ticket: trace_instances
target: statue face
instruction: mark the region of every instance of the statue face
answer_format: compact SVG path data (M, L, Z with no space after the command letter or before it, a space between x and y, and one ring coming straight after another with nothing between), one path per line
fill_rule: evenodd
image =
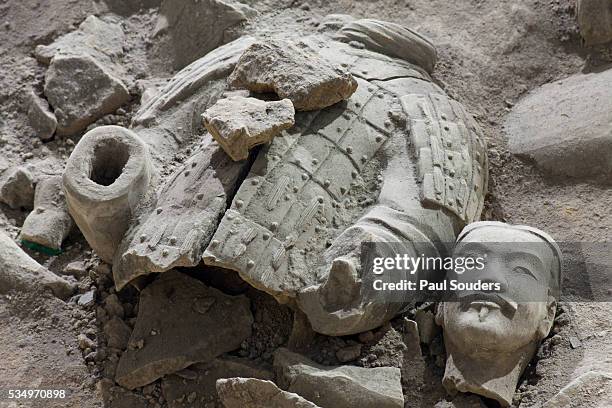
M514 229L510 226L488 226L476 229L468 234L456 246L453 252L454 257L470 257L485 256L485 266L483 270L469 270L460 279L464 282L472 282L480 280L484 282L500 283L501 291L494 293L458 292L459 302L446 302L440 310L439 321L444 326L445 336L461 350L467 353L482 351L510 351L540 340L548 334L554 317L556 303L550 295L551 269L556 261L553 251L542 239L526 231Z

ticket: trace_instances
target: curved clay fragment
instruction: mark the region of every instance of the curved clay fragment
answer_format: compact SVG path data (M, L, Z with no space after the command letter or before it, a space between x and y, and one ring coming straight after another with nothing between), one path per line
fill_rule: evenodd
M367 49L387 55L391 57L397 57L419 66L424 69L429 73L433 71L437 58L435 47L430 40L418 33L412 30L398 24L370 19L363 19L351 22L342 27L336 36L336 39L347 42L352 41L356 41L363 44Z
M94 129L83 136L68 160L63 179L64 187L69 211L89 244L105 262L112 263L113 256L127 229L134 210L149 187L152 172L148 148L134 132L118 126L103 126Z

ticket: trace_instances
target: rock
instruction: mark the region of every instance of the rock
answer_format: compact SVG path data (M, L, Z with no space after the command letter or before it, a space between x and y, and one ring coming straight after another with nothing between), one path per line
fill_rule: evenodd
M63 272L66 274L71 275L78 279L83 277L87 275L87 267L84 261L75 261L70 263L64 268Z
M366 49L390 56L399 58L421 67L428 73L432 72L436 63L437 59L436 49L430 40L413 30L394 23L380 21L372 19L361 19L355 21L349 22L340 29L335 38L345 42L356 41L364 45Z
M57 127L57 120L54 114L50 109L47 101L37 95L31 90L28 96L29 104L27 113L30 124L36 133L37 137L44 141L51 139L53 136Z
M106 297L105 302L105 307L104 305L105 310L109 316L114 316L123 319L125 315L125 310L117 295L114 293Z
M58 123L56 132L60 135L71 135L83 130L90 124L105 115L113 112L123 104L129 101L130 96L127 88L114 72L89 55L68 55L58 54L53 59L46 75L44 91L48 101L53 106Z
M46 288L50 289L54 295L62 299L68 298L75 291L75 285L65 280L51 272L39 264L18 247L14 241L0 229L0 293L5 293L11 290L34 291Z
M95 348L95 342L88 337L84 334L79 334L77 339L80 350L93 349Z
M133 131L117 126L101 126L86 133L76 146L67 163L63 178L63 183L69 211L88 243L105 262L112 263L115 252L121 241L137 206L149 190L153 171L148 147L144 143Z
M6 204L13 209L26 208L32 208L34 197L34 183L32 174L24 167L20 166L10 168L5 171L0 178L0 201Z
M92 15L86 18L80 25L78 29L60 37L50 45L38 45L35 49L34 54L37 60L42 63L48 65L51 63L53 57L58 54L69 55L76 55L85 54L94 56L95 58L109 63L122 57L124 53L123 49L126 39L123 30L119 21L109 18L104 20Z
M127 347L128 342L130 339L131 330L124 321L117 317L112 317L109 321L104 324L104 333L106 337L108 347L123 350Z
M581 34L586 45L592 45L603 44L612 41L612 1L608 0L577 0L576 11L577 19Z
M163 376L185 368L195 363L209 361L225 352L239 348L242 342L251 335L251 327L253 320L248 299L243 296L234 297L226 295L215 289L207 287L199 281L175 271L170 271L165 273L156 281L144 289L141 293L137 320L129 344L134 345L141 343L143 347L139 348L130 346L120 359L117 369L116 382L126 388L131 389L148 384Z
M292 329L288 340L287 347L290 350L299 352L308 349L312 344L316 336L316 334L312 328L308 320L308 317L298 309L294 311Z
M169 408L191 408L185 397L195 392L196 401L216 395L216 383L218 379L229 377L243 377L260 379L265 380L272 380L273 376L272 372L258 367L250 360L231 357L221 357L214 360L208 363L199 363L192 366L190 368L174 374L165 376L162 381L163 396L167 399Z
M294 126L294 109L290 100L284 99L280 101L268 102L253 98L235 96L219 100L202 115L206 128L229 156L235 161L248 159L249 151L252 147L269 142L275 136L284 130Z
M102 21L94 16L90 16L80 25L79 29L60 38L51 45L37 47L35 54L39 60L50 63L45 79L44 94L53 108L58 122L57 133L61 135L70 135L85 129L88 125L106 114L111 113L129 100L129 92L122 79L123 73L121 66L114 62L123 55L124 33L119 23Z
M172 68L177 69L182 68L228 41L231 37L230 31L258 13L248 5L232 0L164 0L160 7L156 26L152 34L154 41L154 53L160 58L172 61Z
M298 394L324 408L403 408L404 404L401 382L400 369L392 367L366 368L351 366L340 366L332 367L319 365L300 355L281 348L276 351L274 357L274 365L277 375L277 379L281 388Z
M543 408L566 408L581 407L604 408L612 406L612 374L596 371L590 371L581 375L566 386L556 395L543 405Z
M94 289L92 289L79 296L78 305L84 307L88 307L93 306L95 302L96 292Z
M479 397L475 395L465 395L459 394L450 401L440 401L435 404L433 408L485 408L487 407Z
M361 349L362 347L360 343L356 345L349 346L339 349L336 353L337 360L343 363L355 360L360 357L361 353Z
M62 180L62 176L53 176L40 180L37 184L34 199L34 210L28 216L24 222L20 235L21 240L40 245L46 248L57 251L61 250L62 244L65 239L73 228L74 223L69 213L63 189Z
M578 177L600 176L606 181L612 180L612 122L612 89L609 85L612 81L612 68L599 73L578 74L559 81L544 85L528 95L515 106L506 119L505 128L511 152L517 155L533 159L538 166L552 175Z
M230 84L238 88L245 88L255 92L274 92L281 98L289 98L297 111L308 111L321 109L347 99L357 90L357 82L350 74L324 60L313 50L303 43L293 43L270 40L251 45L240 58L234 71L229 78Z
M217 380L217 391L225 408L242 408L246 407L253 408L318 408L318 406L306 400L300 396L294 393L284 391L278 388L273 382L251 378L229 378Z
M441 328L435 323L435 318L434 314L430 311L420 309L416 311L415 318L418 327L418 331L421 343L426 344L430 344L435 337L441 332Z
M113 275L116 288L121 289L128 283L140 276L154 272L164 272L176 267L194 267L200 263L205 246L209 243L220 217L226 209L245 163L234 163L211 138L211 144L203 148L176 170L162 187L157 199L149 210L140 215L142 222L127 234L115 256Z

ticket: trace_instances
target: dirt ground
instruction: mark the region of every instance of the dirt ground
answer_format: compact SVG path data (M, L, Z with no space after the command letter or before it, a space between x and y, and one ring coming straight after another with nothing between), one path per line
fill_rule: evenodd
M508 152L503 128L504 116L521 97L542 84L580 72L601 69L612 62L612 48L583 48L575 22L573 0L357 0L323 1L247 0L261 14L243 30L263 34L290 29L295 35L312 32L325 14L338 13L397 22L427 35L437 47L439 58L433 77L450 95L464 104L486 131L490 164L490 186L483 218L537 226L561 241L607 242L612 238L612 187L597 180L550 179ZM125 62L134 78L165 79L173 76L158 59L147 57L150 33L156 22L155 0L134 1L145 8L132 7L119 0L109 2L78 0L0 0L0 171L11 165L29 164L44 172L60 172L80 135L40 143L29 126L24 107L24 94L29 88L42 89L46 68L31 56L35 45L50 43L59 36L73 30L90 14L118 13L122 16L128 37ZM116 393L112 407L167 406L158 386L126 394L101 380L112 371L108 356L98 355L86 361L76 341L79 334L101 335L94 307L86 308L39 294L0 295L0 393L7 388L60 388L70 390L69 400L40 403L46 407L101 407L104 393ZM555 327L521 381L515 397L517 407L537 407L577 376L593 368L612 372L612 303L562 303ZM291 311L266 296L249 289L256 318L254 335L238 354L268 364L273 349L286 343L291 327ZM112 291L109 279L77 230L68 239L65 252L59 258L30 254L59 275L67 264L79 259L86 263L88 273L78 281L82 294L95 286L99 292L99 302ZM380 332L379 342L364 349L363 356L374 354L376 358L358 360L360 365L395 365L398 358L398 318ZM428 385L429 398L405 385L408 407L428 405L445 394L437 385L442 369L435 367L435 352L424 350L428 362L434 367ZM323 363L336 363L333 351L355 339L316 337L311 357ZM0 204L0 227L16 237L27 213ZM140 101L138 87L131 85L132 100L124 109L125 113L105 116L99 124L127 124ZM127 322L133 324L136 295L128 290L118 296L132 307ZM0 407L35 406L0 399ZM569 345L572 337L580 339L578 347Z

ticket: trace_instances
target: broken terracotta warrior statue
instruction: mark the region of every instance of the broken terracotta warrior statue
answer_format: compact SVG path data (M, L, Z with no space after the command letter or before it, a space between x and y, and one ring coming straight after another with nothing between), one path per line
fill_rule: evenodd
M205 156L185 161L163 185L156 185L154 174L149 178L153 194L131 195L131 220L121 239L116 235L113 257L113 272L117 289L149 273L166 271L178 266L195 266L202 258L206 264L234 270L249 284L303 311L315 331L329 335L348 335L378 327L405 307L400 303L371 303L361 292L360 246L363 241L396 242L406 247L405 253L416 253L417 245L433 255L442 251L439 242L452 242L465 225L480 218L488 177L486 148L482 131L463 106L449 97L429 76L437 58L433 45L421 35L394 23L366 19L345 22L340 29L326 23L318 33L298 40L240 38L215 50L180 71L160 93L145 103L133 119L132 130L148 147L152 169L171 158L181 145L202 133L202 123L197 118L227 96L231 86L248 89L255 99L258 91L275 92L278 99L289 98L297 111L295 124L252 153L252 160L234 162L207 132L203 137L202 147L193 154ZM281 56L287 70L265 72L265 61ZM308 62L302 55L313 55L325 63L325 68ZM301 73L307 81L287 84ZM86 217L74 216L80 227ZM279 45L287 42L279 55ZM320 89L336 89L327 93Z
M471 270L469 279L500 283L502 289L493 293L460 293L456 301L440 303L436 319L443 329L447 358L443 384L449 393L466 392L478 394L497 401L503 406L510 406L519 378L534 355L541 341L548 335L554 320L561 279L561 252L554 240L544 232L532 227L510 225L499 222L476 222L467 226L459 236L453 255L459 257L476 251L487 258L483 271Z

